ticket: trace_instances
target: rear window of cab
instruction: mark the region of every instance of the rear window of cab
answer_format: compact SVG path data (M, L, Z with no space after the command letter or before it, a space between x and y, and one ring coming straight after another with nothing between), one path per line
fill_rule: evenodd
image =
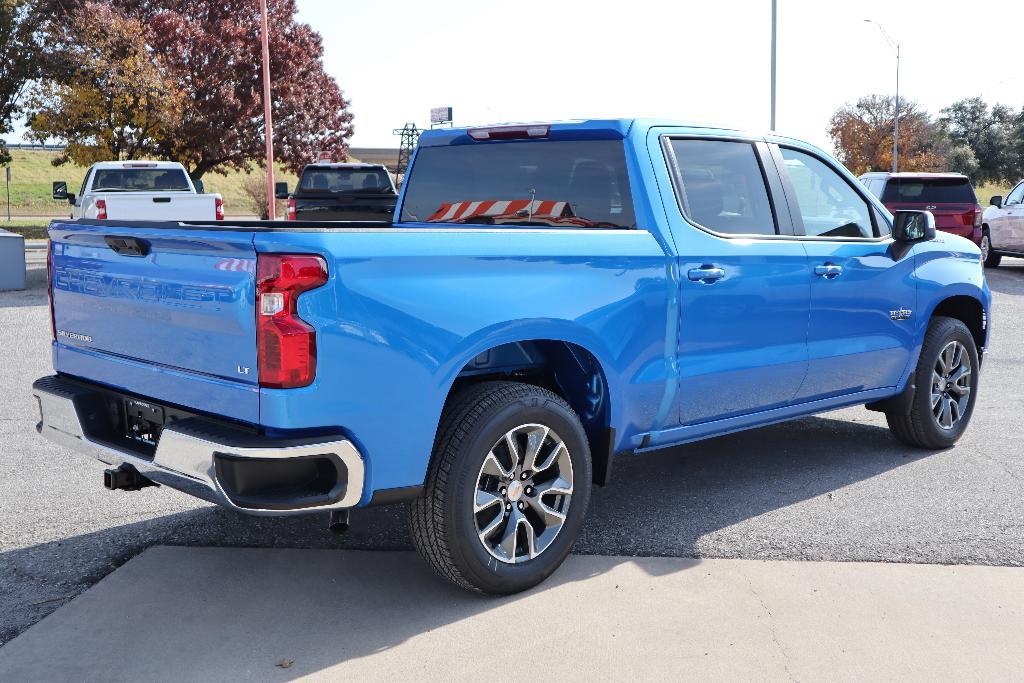
M622 140L499 142L419 148L409 179L399 221L482 225L578 228L634 228L636 223L626 168L624 145Z
M974 191L967 178L890 178L885 186L881 199L884 203L925 203L929 204L952 203L977 203Z

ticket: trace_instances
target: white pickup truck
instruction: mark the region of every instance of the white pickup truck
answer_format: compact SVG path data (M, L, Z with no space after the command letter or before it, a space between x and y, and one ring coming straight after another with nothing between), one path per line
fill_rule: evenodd
M205 194L200 180L194 184L182 165L174 162L134 161L94 163L87 172L79 195L69 193L66 181L53 182L53 200L68 201L72 208L71 219L189 221L224 220L224 202L219 194Z

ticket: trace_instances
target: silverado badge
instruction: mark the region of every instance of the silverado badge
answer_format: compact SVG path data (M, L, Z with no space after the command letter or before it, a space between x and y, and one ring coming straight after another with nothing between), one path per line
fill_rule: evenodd
M912 316L912 311L904 308L899 309L890 311L890 316L891 320L896 321L900 321L907 320Z

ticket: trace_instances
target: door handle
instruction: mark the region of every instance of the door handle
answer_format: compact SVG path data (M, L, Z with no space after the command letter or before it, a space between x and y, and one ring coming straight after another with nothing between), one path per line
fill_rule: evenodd
M712 284L723 278L725 274L723 269L709 265L705 265L699 268L690 269L687 274L689 280L699 282L703 284Z
M119 255L133 257L141 257L150 254L150 243L145 240L132 237L110 236L105 236L104 240L109 247Z
M841 266L830 263L816 266L814 270L816 275L828 279L833 279L839 276L843 270Z

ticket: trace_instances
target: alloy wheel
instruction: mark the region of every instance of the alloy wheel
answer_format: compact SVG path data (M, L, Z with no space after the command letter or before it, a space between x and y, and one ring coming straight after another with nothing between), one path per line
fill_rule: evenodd
M939 427L946 430L954 429L963 418L969 403L972 379L972 372L970 355L963 344L958 341L950 341L943 348L934 365L931 386L931 399L932 413Z
M511 429L495 443L487 454L477 477L473 512L479 541L490 555L503 563L516 564L535 558L547 549L564 526L573 494L573 472L570 454L563 440L549 427L538 424L526 424Z

